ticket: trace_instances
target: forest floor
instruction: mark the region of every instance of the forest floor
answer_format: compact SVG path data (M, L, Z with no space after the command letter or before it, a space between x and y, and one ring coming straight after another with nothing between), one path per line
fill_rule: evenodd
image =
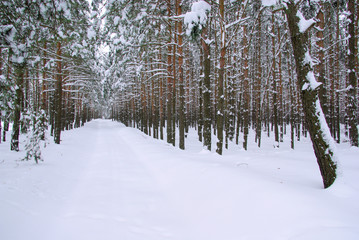
M83 127L63 133L61 145L51 144L43 151L45 161L37 165L33 161L21 162L24 151L17 153L9 152L9 142L0 144L0 239L5 240L77 240L82 239L93 240L282 240L359 239L359 148L350 147L347 143L338 145L341 175L331 188L323 190L320 174L309 139L305 138L296 143L296 149L291 151L288 139L278 148L274 148L270 138L263 137L263 148L256 148L254 141L246 152L231 142L230 149L225 151L223 156L203 150L194 130L190 131L186 144L188 150L183 151L173 147L163 141L153 139L137 130L109 120L94 120Z

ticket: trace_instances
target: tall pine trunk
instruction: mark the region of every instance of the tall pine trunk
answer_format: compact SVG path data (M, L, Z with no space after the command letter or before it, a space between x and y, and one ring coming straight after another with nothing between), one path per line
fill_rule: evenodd
M57 48L56 55L57 53L56 74L56 79L55 100L55 107L54 126L55 124L54 131L54 141L56 144L60 144L61 133L62 129L62 94L62 63L61 54L62 56L61 47L61 43L59 40L57 43Z
M335 110L335 128L337 132L337 143L340 143L341 139L340 122L340 93L336 91ZM340 16L339 7L338 7L337 6L336 19L336 38L337 40L335 48L335 54L338 60L340 57L340 46L339 42L340 36ZM336 68L336 73L335 86L336 90L340 90L340 81L339 83L340 75L340 62L336 60L335 70ZM341 0L337 0L337 5L339 6L339 2Z
M166 105L167 109L167 123L166 127L167 135L167 142L172 144L173 140L172 140L174 136L172 135L173 131L172 132L173 123L172 125L173 117L173 109L172 111L173 102L172 104L173 98L173 78L171 75L173 71L172 70L172 55L171 57L172 49L172 32L171 25L169 22L168 27L169 33L167 59L167 70L168 74L167 79L167 101ZM171 15L171 4L169 0L167 7L169 18Z
M322 109L328 123L329 123L329 119L328 110L329 112L327 101L327 90L326 85L327 85L325 76L324 47L324 26L325 28L324 21L324 14L322 10L323 8L323 3L321 2L320 6L319 11L316 18L318 19L317 26L317 36L316 34L317 40L316 44L318 48L317 58L319 62L316 66L316 72L318 76L318 81L322 83L322 85L320 89L319 90L319 97L321 104Z
M178 63L179 85L179 148L181 149L185 149L185 105L184 101L185 97L184 84L183 60L183 50L182 43L183 45L182 34L182 21L177 22L177 28L178 28L177 32L178 36L177 38L178 42ZM178 15L179 17L182 13L182 0L176 0L177 17Z
M16 78L16 91L14 106L13 125L13 129L11 139L11 150L15 151L19 151L19 145L20 125L21 125L20 120L22 108L23 94L24 75L25 73L25 63L14 63L14 71Z
M247 27L245 24L243 27L243 58L244 64L243 69L244 67L243 86L243 98L244 102L243 111L243 120L244 136L243 147L246 151L247 150L248 144L249 124L249 120L250 96L249 81L248 60L249 56L247 36ZM247 16L244 14L243 19Z
M349 39L349 45L348 68L349 75L348 80L348 87L347 85L348 93L348 104L347 109L349 128L349 135L350 141L352 146L359 146L357 122L357 82L358 80L356 74L356 55L355 57L356 50L355 48L357 39L355 33L355 0L348 0L349 20L349 27L348 32L350 36Z
M273 121L275 140L276 144L278 144L277 146L279 146L279 137L278 120L278 107L277 86L276 67L276 58L275 39L275 35L276 37L275 30L275 17L273 12L272 15L272 44L273 64L272 68L273 86Z
M256 39L257 37L256 54L257 54L256 61L257 69L255 76L256 81L255 84L255 102L256 124L255 122L256 128L256 140L259 148L261 145L261 138L262 124L261 103L261 83L262 79L261 52L261 43L262 45L261 36L262 32L261 25L261 13L260 6L257 6L259 12L258 13L257 34Z
M224 0L220 0L219 2L220 20L221 39L220 54L220 66L218 74L218 85L217 114L216 112L217 118L217 137L218 139L216 152L221 155L222 155L223 147L223 138L224 116L224 91L223 87L224 87L225 64L225 55L226 53L225 38L224 13Z
M0 46L0 76L2 76L2 58L3 60L2 53L2 49ZM2 111L0 108L0 143L1 143L2 125ZM0 86L0 92L6 91L5 90L4 88L1 84ZM0 80L1 82L1 78Z
M203 71L204 75L202 88L203 98L203 145L209 150L211 150L211 104L210 91L211 87L210 80L210 47L208 43L207 42L208 37L207 34L207 29L205 26L202 30L202 35L201 42L203 50Z
M312 142L314 150L320 170L325 188L327 188L333 184L336 178L336 173L337 165L334 159L334 150L332 145L334 141L331 137L330 132L320 105L317 86L315 86L315 82L312 64L307 60L309 52L308 48L309 44L306 32L308 30L301 32L299 28L299 20L297 6L293 0L287 2L287 7L285 10L288 21L288 26L290 31L291 41L293 49L294 58L296 63L297 81L298 89L301 90L301 96L305 120Z

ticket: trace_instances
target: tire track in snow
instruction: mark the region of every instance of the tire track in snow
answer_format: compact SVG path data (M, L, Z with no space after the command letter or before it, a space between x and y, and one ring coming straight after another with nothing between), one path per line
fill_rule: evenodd
M95 132L95 138L83 149L78 149L83 153L81 161L85 164L78 182L74 183L73 193L64 207L64 211L53 232L52 238L65 239L120 239L176 239L171 229L167 229L170 221L177 225L164 196L158 189L156 182L141 163L136 153L123 138L121 133L124 128L117 123L105 121L94 121L87 124ZM92 135L81 135L79 141L85 141Z

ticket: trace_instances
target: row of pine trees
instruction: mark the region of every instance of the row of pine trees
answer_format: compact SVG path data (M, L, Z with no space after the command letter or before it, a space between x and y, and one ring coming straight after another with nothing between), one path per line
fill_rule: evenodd
M258 1L207 1L210 6L206 23L197 27L189 34L185 34L187 27L183 22L183 15L191 10L192 1L169 0L165 1L135 1L130 4L126 3L110 5L106 18L110 19L106 25L111 44L110 58L121 64L112 71L120 73L120 80L126 83L119 87L113 101L113 117L119 119L128 125L136 126L157 138L163 139L163 129L167 128L167 141L175 145L175 132L178 125L179 137L179 146L184 149L184 135L190 126L197 127L200 141L204 138L204 145L210 150L211 130L215 132L220 142L217 151L221 153L221 144L228 146L228 141L243 142L243 147L247 149L249 128L254 128L258 145L260 147L262 131L269 135L273 132L275 141L279 143L283 141L283 135L288 131L291 135L293 149L295 140L300 138L301 132L307 129L304 122L300 92L297 85L297 75L286 14L275 7L265 7ZM307 32L309 51L313 59L315 76L322 84L319 90L320 102L332 135L337 142L341 142L341 126L345 127L344 133L349 136L353 146L358 144L357 136L354 132L358 117L357 101L358 97L357 85L358 57L357 53L358 17L359 8L356 1L333 0L329 1L307 1L296 1L306 19L315 18L317 22ZM348 69L356 69L349 74ZM120 20L113 20L120 15ZM243 139L238 139L242 132Z
M290 133L292 149L303 134L310 134L326 188L334 181L336 166L331 137L339 143L348 138L353 146L358 146L358 27L359 8L357 0L296 0L278 1L272 6L256 0L238 0L200 1L176 0L115 2L107 4L105 31L109 48L107 65L112 77L106 80L110 86L115 86L111 100L113 118L121 121L128 126L136 127L155 138L166 139L168 143L185 150L185 136L191 126L197 129L199 139L208 150L213 150L211 142L216 141L216 153L222 154L229 141L233 141L247 149L250 129L254 131L256 143L261 146L262 134L272 135L278 148L286 135ZM176 144L176 133L179 137Z
M358 146L358 34L359 3L354 0L280 0L274 1L244 0L149 0L109 1L93 0L90 5L87 0L4 0L0 2L0 114L3 141L12 123L11 149L18 152L20 132L30 132L30 143L25 149L35 149L47 128L58 144L61 140L61 131L79 126L92 118L104 116L122 121L125 125L138 128L155 138L164 139L171 144L185 150L185 138L190 128L195 128L204 147L221 155L231 140L248 150L248 136L253 132L256 142L260 148L263 134L273 138L276 147L280 147L286 133L291 135L291 148L304 135L310 134L326 188L334 181L336 165L332 139L339 143L348 138L352 146ZM29 157L39 158L35 151L28 151ZM212 149L212 142L216 142L216 149Z
M82 125L96 115L90 95L93 87L97 84L96 64L94 56L96 47L95 22L91 20L91 14L90 7L87 1L80 0L68 1L41 0L37 1L21 0L1 0L0 6L0 141L7 141L7 132L11 123L12 129L10 138L11 144L11 150L20 151L20 133L28 133L28 138L25 148L27 152L27 159L34 158L36 162L41 159L40 142L45 140L45 133L48 129L56 144L61 142L61 131Z

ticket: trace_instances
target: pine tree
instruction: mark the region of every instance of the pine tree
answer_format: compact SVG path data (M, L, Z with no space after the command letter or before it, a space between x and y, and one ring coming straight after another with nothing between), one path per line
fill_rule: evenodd
M217 137L218 139L216 152L221 155L223 151L223 137L224 117L224 104L225 98L224 94L225 70L225 66L226 44L226 39L225 24L224 20L225 16L224 11L224 0L219 0L219 7L220 29L220 54L218 80L218 89L217 112Z
M184 81L183 60L183 54L182 25L182 21L177 22L177 27L178 53L178 57L179 87L179 148L181 149L185 149L185 104L184 97L185 99ZM176 0L176 13L179 17L182 13L182 0Z
M47 124L46 114L44 110L38 111L34 111L33 109L27 116L28 119L29 117L29 131L27 135L27 141L25 146L26 154L26 155L23 160L29 160L34 159L34 160L38 165L39 161L44 161L44 160L41 153L41 142L43 142L43 144L44 148L46 145L46 141L45 132L47 128Z
M336 178L336 173L337 165L334 159L334 155L333 142L323 113L321 108L317 89L320 84L315 79L313 71L313 64L310 59L308 48L308 38L306 35L309 30L303 27L303 21L307 21L299 10L295 1L289 0L285 9L286 16L287 16L294 56L296 64L297 79L298 89L301 89L301 96L306 124L308 128L319 167L322 175L324 186L326 188L332 185ZM312 21L312 25L316 22Z
M357 93L358 79L356 75L356 64L358 56L355 55L357 42L355 27L355 19L356 21L355 14L356 14L355 7L355 0L348 0L349 21L348 32L350 36L349 39L348 70L349 74L348 79L348 87L347 85L348 93L348 103L347 110L349 125L349 135L350 141L352 146L359 146L359 139L357 123L357 107L358 109L357 102Z

